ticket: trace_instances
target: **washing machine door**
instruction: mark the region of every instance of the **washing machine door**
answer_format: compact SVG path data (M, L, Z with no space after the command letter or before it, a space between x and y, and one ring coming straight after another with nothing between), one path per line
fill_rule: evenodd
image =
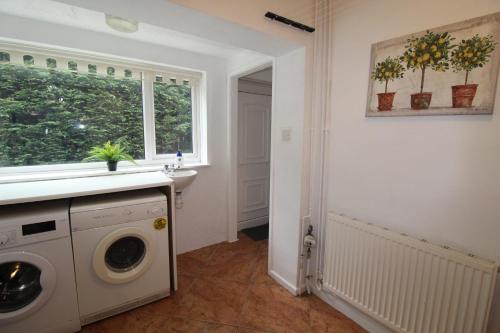
M153 246L153 237L138 227L125 227L116 230L106 235L98 244L94 252L93 261L93 267L96 274L100 279L108 283L115 284L120 284L129 282L136 279L146 272L150 266L155 255L155 246Z
M25 252L12 252L0 255L0 324L13 321L27 317L43 306L50 298L56 286L56 271L52 264L44 258L36 254Z

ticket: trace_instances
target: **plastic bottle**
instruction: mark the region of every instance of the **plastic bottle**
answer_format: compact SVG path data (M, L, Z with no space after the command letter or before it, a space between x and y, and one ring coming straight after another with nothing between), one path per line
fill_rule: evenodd
M182 151L178 150L176 156L176 160L177 168L182 168L184 166L184 162L183 158Z

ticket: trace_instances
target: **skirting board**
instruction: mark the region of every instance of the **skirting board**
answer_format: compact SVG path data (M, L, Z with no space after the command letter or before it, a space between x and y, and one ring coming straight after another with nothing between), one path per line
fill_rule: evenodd
M269 217L267 216L263 217L262 217L249 220L245 221L238 222L238 231L245 229L262 225L267 224L269 221Z
M312 292L321 299L334 308L345 315L366 330L371 333L392 333L392 331L369 316L363 313L340 298L321 291L315 288L312 288Z
M312 288L312 292L318 297L334 308L342 313L362 327L370 333L392 333L392 331L386 327L360 311L343 300L332 295L320 291L315 288ZM305 287L299 288L291 284L277 273L271 270L268 273L275 281L295 296L302 294L305 290Z
M312 292L318 297L331 306L348 317L370 333L392 333L391 330L360 311L343 300L339 298L312 287ZM277 283L286 289L295 296L302 295L305 291L305 285L299 288L291 284L277 273L271 270L268 273Z
M295 296L299 296L299 289L295 286L286 280L273 270L269 270L268 273L277 283L286 289L292 294Z

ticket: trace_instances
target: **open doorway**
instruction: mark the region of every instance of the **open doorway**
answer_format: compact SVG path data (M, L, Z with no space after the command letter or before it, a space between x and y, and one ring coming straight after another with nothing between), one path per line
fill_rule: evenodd
M257 242L269 238L269 198L270 176L271 119L272 103L272 66L238 78L237 152L237 229Z

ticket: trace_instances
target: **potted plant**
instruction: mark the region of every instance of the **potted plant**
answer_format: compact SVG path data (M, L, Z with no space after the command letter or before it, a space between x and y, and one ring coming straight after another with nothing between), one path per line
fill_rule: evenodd
M471 107L477 90L478 84L468 84L469 73L474 69L483 67L490 59L491 55L495 48L495 44L491 35L481 37L477 34L470 39L462 40L451 53L451 64L455 72L460 72L465 71L465 83L462 85L458 85L452 86L452 102L453 108Z
M449 69L449 50L453 47L450 42L455 39L451 37L448 32L438 33L428 31L424 36L408 39L405 48L406 50L401 58L406 64L406 68L414 71L421 70L420 92L411 95L411 107L413 110L428 109L430 105L432 96L432 92L424 92L424 83L426 71L429 68L435 71L444 72Z
M393 102L396 92L388 92L388 85L389 81L392 81L403 77L405 69L401 64L400 59L396 58L387 57L384 61L377 63L372 73L371 78L385 84L385 89L384 93L378 93L378 111L390 111L393 106Z
M116 171L118 162L124 160L137 164L134 160L131 155L126 152L124 147L119 143L113 144L109 141L108 141L100 146L94 146L89 152L89 156L83 160L86 161L107 161L108 171Z

